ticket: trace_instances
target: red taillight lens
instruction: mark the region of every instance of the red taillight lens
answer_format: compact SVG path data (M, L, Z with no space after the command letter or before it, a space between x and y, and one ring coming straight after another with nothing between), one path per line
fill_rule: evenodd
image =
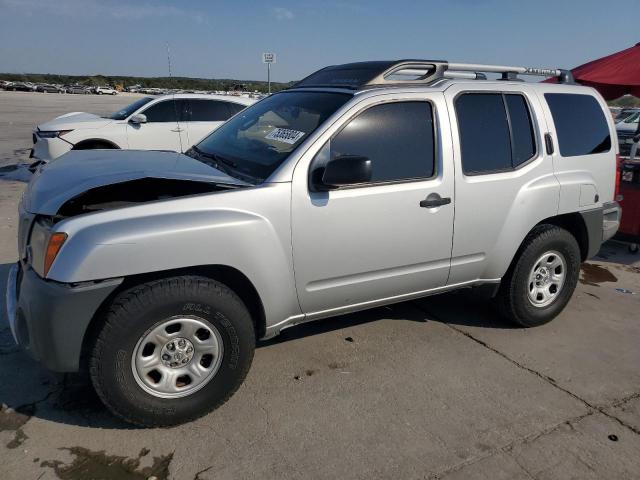
M615 191L614 200L618 202L622 201L623 197L620 193L621 172L622 170L622 161L618 153L616 156L616 161L615 184Z
M50 237L46 250L44 262L43 276L47 276L48 272L60 249L67 238L67 233L53 233Z

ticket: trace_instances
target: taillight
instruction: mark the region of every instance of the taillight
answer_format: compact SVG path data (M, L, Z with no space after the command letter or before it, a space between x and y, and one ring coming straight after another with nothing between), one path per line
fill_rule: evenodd
M616 156L616 161L615 184L615 193L614 197L615 201L619 202L623 200L623 196L620 193L621 172L622 170L622 162L621 158L618 153Z
M67 234L58 232L59 233L53 233L49 238L44 259L44 263L43 276L46 277L51 266L63 244L67 238Z

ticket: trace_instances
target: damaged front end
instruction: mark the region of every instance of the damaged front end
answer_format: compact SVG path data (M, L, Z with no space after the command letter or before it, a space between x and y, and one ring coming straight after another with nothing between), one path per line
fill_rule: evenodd
M185 196L196 195L237 188L237 186L216 184L187 180L182 180L159 178L143 178L94 188L80 194L70 199L62 205L56 213L55 217L59 219L95 212L127 207L149 202L166 200Z
M84 150L71 152L39 168L35 173L25 192L22 203L25 211L33 214L61 218L136 205L143 203L251 186L251 184L231 176L197 159L173 152L149 151Z

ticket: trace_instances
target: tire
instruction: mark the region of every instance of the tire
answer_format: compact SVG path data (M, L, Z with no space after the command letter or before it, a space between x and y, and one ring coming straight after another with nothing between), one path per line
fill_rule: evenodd
M193 276L180 276L148 282L122 292L115 297L104 316L102 326L92 346L89 362L91 380L99 396L112 413L130 423L145 427L166 427L190 421L203 416L226 402L244 381L252 362L255 346L255 333L253 323L247 308L236 294L224 285L208 278ZM207 330L212 335L201 341L209 344L219 342L217 354L212 354L208 368L203 361L205 357L199 353L200 335ZM185 366L179 364L177 344L183 339L190 339L192 357ZM157 355L157 371L142 378L142 362ZM204 380L191 374L193 378L187 385L183 375L170 382L165 380L195 368L204 372ZM183 358L190 350L182 344ZM169 343L159 342L160 337L169 337ZM180 324L180 331L175 331L175 323ZM161 391L163 385L170 390ZM195 361L201 355L201 360Z
M523 327L532 327L542 325L549 322L563 310L574 292L579 276L581 259L579 246L574 236L565 229L551 225L540 225L530 232L515 257L509 270L503 279L496 299L499 311L503 317Z

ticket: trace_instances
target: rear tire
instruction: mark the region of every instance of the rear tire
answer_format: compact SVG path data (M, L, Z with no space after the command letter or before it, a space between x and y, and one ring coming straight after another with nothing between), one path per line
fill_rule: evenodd
M251 365L255 346L254 326L248 310L238 296L223 284L207 278L194 276L180 276L145 283L122 292L115 298L106 313L91 352L90 361L90 373L93 385L105 405L116 415L130 423L146 427L160 427L180 424L203 416L226 402L241 385Z
M552 225L542 225L535 228L526 238L509 270L503 279L496 299L499 311L505 318L523 327L533 327L548 323L563 310L574 292L579 276L581 259L579 246L573 235L565 229Z

